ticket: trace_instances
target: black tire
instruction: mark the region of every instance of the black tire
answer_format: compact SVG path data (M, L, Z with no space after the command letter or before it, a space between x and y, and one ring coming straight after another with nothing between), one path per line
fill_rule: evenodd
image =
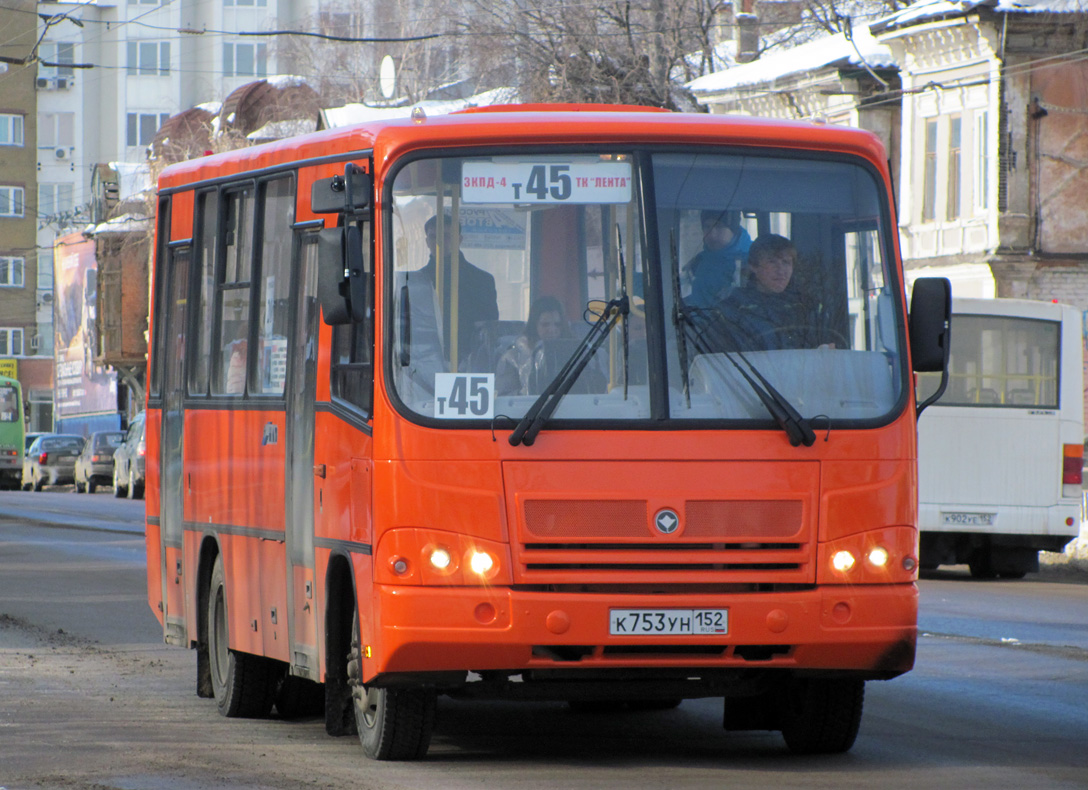
M133 470L130 468L128 477L127 496L131 501L139 498L139 494L135 483Z
M35 476L32 486L32 490L36 492L41 492L43 489L45 484L43 479L39 476Z
M971 576L978 579L992 579L997 578L989 551L984 550L975 552L969 560L968 564Z
M85 493L85 487L80 481L77 476L74 483L74 488L76 493Z
M833 754L847 752L856 740L862 716L864 697L864 681L849 679L803 679L793 681L779 699L783 736L790 751L799 754Z
M261 718L269 714L276 697L276 691L283 673L282 664L263 657L235 651L229 648L226 593L222 557L216 557L209 583L207 618L208 648L211 679L214 697L220 714L227 717Z
M86 493L90 494L94 494L96 490L97 484L93 479L88 479L85 488Z
M359 680L362 667L358 611L353 616L353 628L348 675L352 690L353 706L359 738L367 758L383 761L406 761L422 759L426 754L434 727L436 708L436 694L431 689L366 688Z
M113 475L113 493L115 498L120 498L124 496L126 492L125 487L120 485L116 469L115 467Z

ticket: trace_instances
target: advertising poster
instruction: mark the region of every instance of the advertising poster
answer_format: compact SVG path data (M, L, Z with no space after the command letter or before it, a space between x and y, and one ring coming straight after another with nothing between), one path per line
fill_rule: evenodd
M57 239L54 252L54 277L55 399L56 418L61 419L117 412L116 376L111 369L93 364L97 342L96 321L96 302L97 268L94 243L77 233Z

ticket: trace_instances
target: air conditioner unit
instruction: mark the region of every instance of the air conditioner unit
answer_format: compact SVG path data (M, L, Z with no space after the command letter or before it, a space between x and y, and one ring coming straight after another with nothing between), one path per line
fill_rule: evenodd
M72 78L58 77L55 81L56 87L59 89L67 89L72 86L73 82Z
M58 160L62 160L67 158L69 154L67 150L63 148L57 148L55 151L55 155Z
M36 87L39 89L45 89L49 88L50 84L50 80L48 78L40 77L36 79Z
M54 294L50 291L42 294L41 297L41 304L46 305L52 304Z

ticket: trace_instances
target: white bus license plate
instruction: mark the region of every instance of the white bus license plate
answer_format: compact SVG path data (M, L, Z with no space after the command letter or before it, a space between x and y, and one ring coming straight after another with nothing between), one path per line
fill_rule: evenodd
M708 634L723 635L728 633L728 609L611 609L610 614L610 635L703 635Z
M946 525L979 526L993 526L995 513L948 512L942 513L942 522Z

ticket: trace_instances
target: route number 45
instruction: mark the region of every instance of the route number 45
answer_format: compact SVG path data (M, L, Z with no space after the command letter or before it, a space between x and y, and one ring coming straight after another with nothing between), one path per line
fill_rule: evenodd
M494 410L494 374L466 373L437 373L435 377L435 386L434 417L442 419L492 419Z

